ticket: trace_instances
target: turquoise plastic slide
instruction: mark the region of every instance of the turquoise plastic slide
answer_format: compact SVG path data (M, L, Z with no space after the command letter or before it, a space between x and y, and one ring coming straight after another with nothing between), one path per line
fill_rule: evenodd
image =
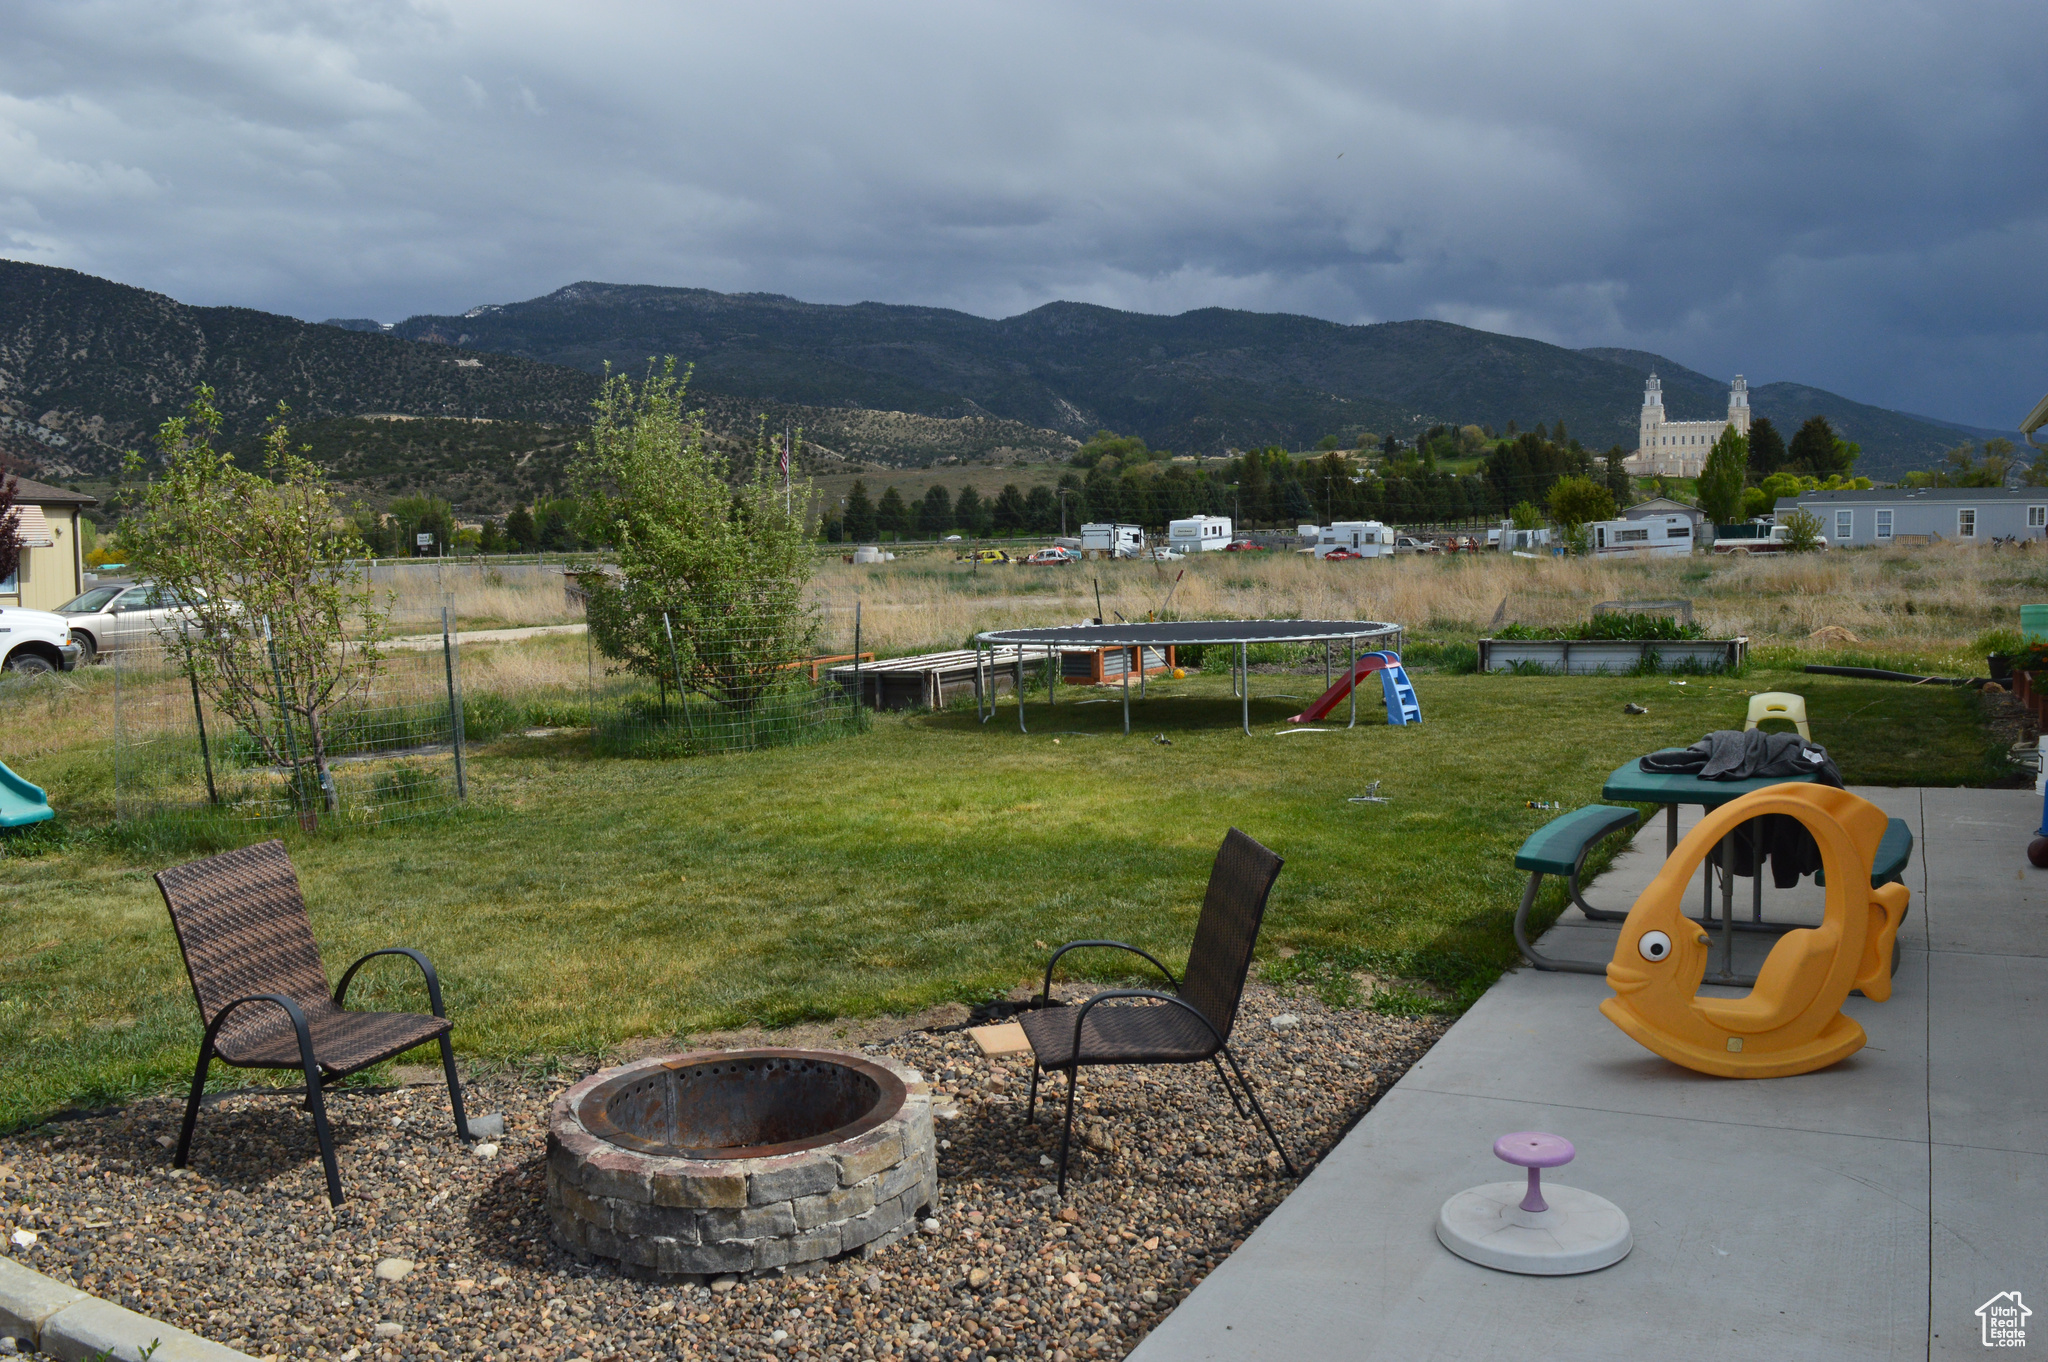
M44 790L19 776L4 764L0 762L0 828L17 827L54 818L54 811L48 802Z

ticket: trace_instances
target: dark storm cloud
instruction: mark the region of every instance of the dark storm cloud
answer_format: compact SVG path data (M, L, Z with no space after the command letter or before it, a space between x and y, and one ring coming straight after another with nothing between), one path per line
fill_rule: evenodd
M400 316L528 297L583 278L944 305L1000 316L1063 296L1153 312L1217 304L1363 321L1428 315L1574 344L1652 348L1711 373L1806 381L1887 405L2006 427L2048 386L2042 267L2048 236L2048 91L2035 68L2048 28L2042 5L1505 3L874 5L175 4L103 2L11 5L0 19L0 252L143 284L192 302L233 302L305 315Z

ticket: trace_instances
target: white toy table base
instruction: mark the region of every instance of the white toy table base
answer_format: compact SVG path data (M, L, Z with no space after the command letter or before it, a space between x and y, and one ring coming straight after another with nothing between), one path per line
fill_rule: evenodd
M1436 1227L1437 1238L1451 1251L1482 1266L1527 1275L1569 1275L1599 1270L1620 1261L1633 1247L1628 1217L1608 1199L1555 1182L1542 1185L1542 1197L1548 1209L1530 1212L1521 1208L1527 1188L1519 1181L1482 1185L1454 1195L1442 1205Z

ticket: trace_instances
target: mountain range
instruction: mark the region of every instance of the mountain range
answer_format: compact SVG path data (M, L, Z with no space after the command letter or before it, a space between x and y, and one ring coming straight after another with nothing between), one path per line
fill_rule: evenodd
M1299 316L1207 308L1167 318L1061 301L1000 321L945 309L882 304L820 305L775 295L580 282L536 299L386 325L361 318L320 325L240 307L200 307L70 270L0 260L0 451L45 478L105 477L203 382L214 387L233 434L248 435L282 399L300 424L383 415L516 423L551 451L585 420L603 367L636 374L656 355L694 365L693 389L723 440L751 442L757 413L775 426L801 424L820 457L842 466L1052 458L1102 427L1140 436L1153 446L1199 455L1273 443L1303 449L1332 434L1348 444L1364 431L1409 436L1432 424L1560 422L1589 448L1633 447L1645 372L1658 371L1673 419L1708 419L1725 410L1726 383L1643 351L1571 349L1430 320L1350 326ZM1865 449L1859 470L1882 479L1922 465L1959 440L1994 433L1879 408L1795 383L1754 386L1751 406L1789 432L1817 412ZM391 451L388 423L352 425ZM492 457L521 461L509 444ZM372 458L387 471L405 459Z
M1107 427L1178 452L1207 454L1271 442L1302 449L1333 433L1348 444L1361 431L1409 435L1437 422L1523 425L1560 420L1589 448L1634 447L1645 374L1653 367L1662 375L1670 419L1709 419L1725 412L1727 384L1643 351L1570 349L1432 320L1349 326L1302 316L1211 308L1162 317L1062 301L998 321L946 309L880 304L820 305L775 295L583 282L525 302L479 307L459 316L413 316L391 328L392 335L597 371L605 365L635 373L657 353L693 364L702 389L816 404L891 408L940 416L993 415L1079 436ZM1879 408L1798 384L1773 382L1752 388L1752 409L1790 431L1817 413L1864 447L1866 469L1881 476L1923 465L1961 438L1991 433Z

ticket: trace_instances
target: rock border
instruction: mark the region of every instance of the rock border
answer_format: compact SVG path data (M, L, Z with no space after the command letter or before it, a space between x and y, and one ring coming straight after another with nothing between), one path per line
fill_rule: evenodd
M717 1061L729 1052L704 1051L655 1057L593 1073L560 1095L550 1111L546 1204L556 1244L573 1253L610 1258L629 1269L670 1277L745 1276L835 1258L856 1250L870 1254L908 1234L939 1202L931 1092L919 1072L873 1054L795 1051L824 1058L847 1058L886 1069L903 1083L902 1107L878 1126L847 1140L789 1154L753 1159L695 1160L638 1153L600 1138L585 1127L578 1113L580 1102L598 1084L667 1065Z
M154 1344L150 1362L257 1362L250 1356L85 1293L0 1255L0 1335L24 1340L39 1352L68 1362L82 1362L106 1353L125 1362L135 1362Z

